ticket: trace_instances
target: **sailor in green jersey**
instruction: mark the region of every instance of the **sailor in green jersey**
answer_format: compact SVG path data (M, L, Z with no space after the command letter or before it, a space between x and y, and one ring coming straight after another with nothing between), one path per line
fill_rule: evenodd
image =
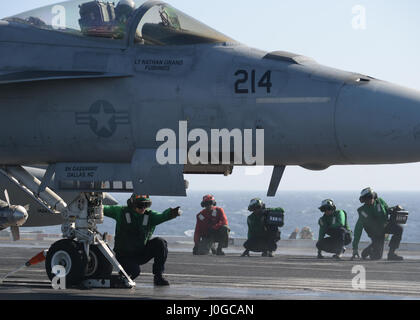
M168 255L167 242L163 239L158 237L151 239L156 226L177 217L181 214L180 207L174 208L170 208L161 213L149 209L152 203L148 196L141 196L133 194L127 202L127 206L104 206L104 215L116 220L115 244L114 249L117 259L131 278L134 279L140 274L140 266L154 258L153 271L155 285L169 285L169 282L163 277L164 267Z
M340 259L345 250L344 246L351 243L351 232L347 222L347 215L345 211L341 210L337 210L333 200L327 199L321 202L321 206L318 209L325 214L319 219L319 227L320 225L318 241L316 245L318 249L318 258L323 259L322 251L334 253L333 258ZM325 235L329 235L330 236L325 238Z
M269 257L274 257L273 252L275 252L277 248L276 242L280 239L280 232L277 227L271 226L267 226L265 222L265 217L266 207L260 198L251 199L248 209L252 214L248 216L247 220L248 228L248 239L244 244L245 250L241 256L249 256L249 251L262 252L262 256ZM282 208L277 208L277 210L285 212Z
M358 209L359 218L356 224L354 232L353 249L353 258L359 257L358 250L358 246L363 229L366 231L372 242L367 248L362 251L362 258L365 259L369 257L373 260L378 260L382 258L385 238L385 234L394 234L389 244L388 260L403 260L403 258L394 253L397 248L398 250L401 240L403 231L403 227L395 222L391 222L388 217L388 206L384 200L378 197L376 193L371 188L367 188L362 191L359 199L361 203L365 204Z

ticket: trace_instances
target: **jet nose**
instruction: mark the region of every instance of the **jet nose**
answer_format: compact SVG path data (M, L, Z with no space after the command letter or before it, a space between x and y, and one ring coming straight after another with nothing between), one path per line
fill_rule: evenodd
M420 92L404 88L385 82L372 79L365 80L356 84L346 84L341 90L336 105L335 121L337 142L343 155L352 164L384 164L416 162L420 161Z
M14 209L13 218L13 220L16 226L21 226L26 222L28 218L28 214L26 209L24 207L20 206L16 206Z

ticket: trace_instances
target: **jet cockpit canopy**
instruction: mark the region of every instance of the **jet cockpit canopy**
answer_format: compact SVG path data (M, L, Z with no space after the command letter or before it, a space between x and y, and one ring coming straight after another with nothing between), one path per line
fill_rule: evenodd
M234 42L233 40L163 2L136 0L121 0L117 3L95 0L76 0L67 1L29 11L4 19L10 22L20 23L41 29L72 34L87 37L106 38L116 40L128 39L130 34L134 43L148 45L182 45L203 43Z

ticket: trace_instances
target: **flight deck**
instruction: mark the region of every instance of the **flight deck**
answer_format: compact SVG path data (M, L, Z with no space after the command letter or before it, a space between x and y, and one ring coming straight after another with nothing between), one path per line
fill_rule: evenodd
M274 300L291 299L295 300L354 299L359 300L376 299L385 300L420 299L420 253L417 249L418 245L403 244L399 252L407 259L402 262L392 262L385 259L378 261L350 260L351 253L349 248L340 262L328 256L322 260L317 259L311 241L280 241L275 257L263 257L258 253L251 253L251 257L240 257L242 247L235 243L225 250L226 256L193 256L188 241L176 241L168 237L169 252L165 274L171 285L167 287L153 287L152 261L142 267L142 273L136 280L136 287L132 289L92 289L74 288L63 290L54 290L46 275L44 263L26 268L6 279L0 287L0 299L64 300L136 299L140 300L159 299L182 300ZM47 243L31 242L10 243L6 241L0 243L0 273L1 277L25 263L28 259L47 247ZM361 286L360 269L365 273L365 287Z

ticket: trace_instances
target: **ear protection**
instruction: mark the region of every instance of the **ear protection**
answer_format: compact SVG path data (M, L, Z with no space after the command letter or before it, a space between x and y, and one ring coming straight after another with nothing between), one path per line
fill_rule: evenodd
M203 197L203 201L201 203L201 207L205 208L206 207L210 206L211 205L216 206L216 202L214 196L212 195L207 195Z

